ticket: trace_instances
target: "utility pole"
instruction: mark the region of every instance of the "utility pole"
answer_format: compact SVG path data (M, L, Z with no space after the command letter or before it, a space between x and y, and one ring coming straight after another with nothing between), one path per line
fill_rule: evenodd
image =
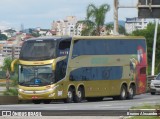
M119 0L114 0L114 35L118 35L119 34L119 30L118 17L118 9L121 8L136 8L137 6L130 5L132 6L125 5L121 6L123 5L119 5Z
M155 59L156 47L157 35L158 25L159 19L156 19L156 23L154 35L153 47L152 60L152 66L151 75L154 75L155 71Z
M119 0L114 0L114 35L118 35L119 34L118 29L119 29L118 26L118 10Z

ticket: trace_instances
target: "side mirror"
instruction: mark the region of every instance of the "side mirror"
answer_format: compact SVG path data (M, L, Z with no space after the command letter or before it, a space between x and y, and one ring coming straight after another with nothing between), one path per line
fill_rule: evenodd
M12 61L11 66L11 72L14 72L15 68L15 64L20 60L16 59Z

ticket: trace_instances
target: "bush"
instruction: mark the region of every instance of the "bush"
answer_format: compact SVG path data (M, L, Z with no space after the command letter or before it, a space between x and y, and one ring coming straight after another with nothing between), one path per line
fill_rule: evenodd
M15 89L11 88L13 89L9 89L7 92L7 90L3 92L3 95L8 96L17 96L18 94L18 90L14 88Z
M15 86L13 87L17 86L18 82L18 75L16 74L14 74L11 78L10 80L12 80L11 86Z

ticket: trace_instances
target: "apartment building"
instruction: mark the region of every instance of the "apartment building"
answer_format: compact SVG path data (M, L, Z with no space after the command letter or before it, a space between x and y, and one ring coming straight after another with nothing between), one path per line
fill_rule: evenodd
M147 26L149 22L147 21L145 20L147 19L141 19L139 18L136 17L132 18L126 18L125 27L127 33L131 33L136 30L145 29Z
M16 45L16 46L13 44L6 44L3 46L2 57L10 57L14 59L15 58L19 58L20 51L21 47L20 45Z
M78 21L76 17L74 16L67 16L66 19L57 21L53 21L52 26L52 30L55 31L56 31L56 35L62 36L66 36L64 35L68 36L81 35L81 33L83 25L82 24L78 24L77 26L77 21Z

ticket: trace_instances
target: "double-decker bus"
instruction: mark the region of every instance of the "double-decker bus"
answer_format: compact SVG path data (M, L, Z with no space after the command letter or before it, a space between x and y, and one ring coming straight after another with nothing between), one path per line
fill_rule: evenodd
M85 97L88 101L101 100L105 97L113 97L113 99L119 99L123 100L127 99L131 99L137 94L146 93L146 73L147 61L146 42L144 37L140 37L112 36L108 37L104 36L103 37L97 36L78 36L80 37L75 37L67 39L67 42L64 38L63 40L54 39L52 46L50 41L46 47L53 46L55 48L48 50L54 53L53 57L46 58L48 54L46 49L44 54L41 48L38 50L31 49L31 46L34 45L34 47L40 47L42 43L46 43L47 40L37 39L27 41L23 44L19 60L18 59L19 69L19 100L33 100L34 103L39 103L42 101L45 103L50 103L51 100L58 99L62 99L66 102L81 102ZM38 55L32 55L32 52L38 53L40 51ZM59 65L59 63L65 61L65 64ZM15 60L12 64L12 69L15 62ZM42 53L45 56L41 57ZM63 44L61 47L61 43ZM52 77L51 79L50 74Z

